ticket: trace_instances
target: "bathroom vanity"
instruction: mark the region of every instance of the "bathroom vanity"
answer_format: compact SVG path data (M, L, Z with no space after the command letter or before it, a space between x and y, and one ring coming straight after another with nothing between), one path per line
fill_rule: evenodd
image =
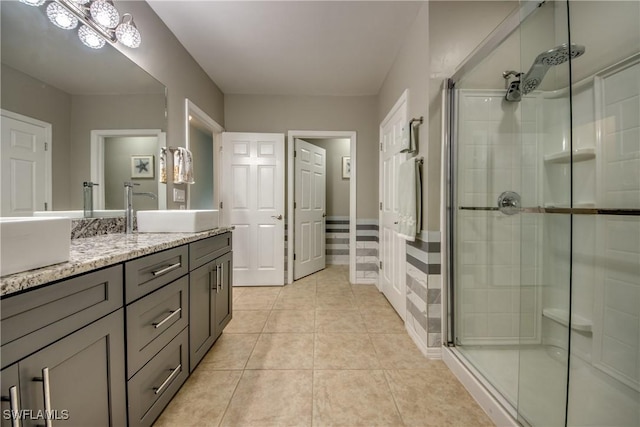
M0 278L1 333L1 366L2 426L16 425L10 415L21 415L21 426L61 424L103 426L147 426L153 423L221 333L232 317L232 241L229 227L198 233L156 234L113 234L72 240L70 262Z

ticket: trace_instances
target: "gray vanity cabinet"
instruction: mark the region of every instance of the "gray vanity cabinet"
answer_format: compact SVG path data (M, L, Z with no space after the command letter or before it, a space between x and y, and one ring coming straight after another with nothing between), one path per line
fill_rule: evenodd
M204 264L192 270L190 274L190 316L189 327L190 349L190 368L192 372L214 343L230 320L232 315L232 264L231 237L230 233L197 242L198 246L190 248L190 257L193 265L203 264L197 260L205 260Z
M0 391L1 405L0 427L9 427L13 425L11 418L12 411L18 411L22 407L20 406L18 364L15 364L0 371Z

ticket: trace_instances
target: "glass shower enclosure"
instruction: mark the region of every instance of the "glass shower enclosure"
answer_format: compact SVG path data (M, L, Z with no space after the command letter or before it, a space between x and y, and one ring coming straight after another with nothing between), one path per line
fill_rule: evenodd
M548 1L544 2L521 2L517 11L498 27L447 82L448 126L448 155L447 234L449 264L447 342L458 357L520 424L535 426L640 426L640 92L640 1Z

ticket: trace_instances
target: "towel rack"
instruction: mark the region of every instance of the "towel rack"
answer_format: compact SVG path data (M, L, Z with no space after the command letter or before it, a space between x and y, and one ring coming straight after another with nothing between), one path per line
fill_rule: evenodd
M414 157L414 160L419 163L422 164L424 164L424 158L422 157Z
M413 125L414 122L419 122L419 126L423 124L424 120L423 116L418 117L420 118L412 118L409 123L411 125Z

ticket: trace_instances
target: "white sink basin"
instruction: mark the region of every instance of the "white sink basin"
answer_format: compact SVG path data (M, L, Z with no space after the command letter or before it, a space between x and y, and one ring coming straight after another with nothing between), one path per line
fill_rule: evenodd
M144 210L137 212L137 218L138 232L145 233L160 233L183 232L197 232L217 228L219 223L218 220L218 210Z
M37 211L33 212L33 217L56 217L79 218L84 218L84 210L70 210L68 211ZM124 210L94 210L92 218L100 218L123 217L124 215Z
M70 257L71 225L71 219L59 217L38 218L32 217L5 217L0 219L0 276L2 276L68 261Z

